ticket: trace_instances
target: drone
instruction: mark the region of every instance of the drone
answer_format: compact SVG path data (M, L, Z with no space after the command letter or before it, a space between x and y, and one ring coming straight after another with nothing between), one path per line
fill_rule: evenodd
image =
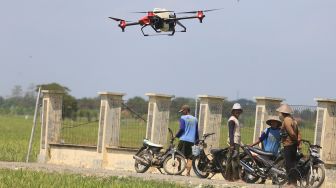
M140 25L142 34L146 36L165 35L172 36L177 32L186 32L186 27L179 21L190 19L198 19L201 24L205 16L204 13L207 12L219 10L219 9L200 10L196 11L180 12L176 13L172 11L161 8L156 8L152 11L144 12L133 12L136 13L148 14L143 17L138 21L127 21L123 19L112 17L108 17L115 21L119 22L119 26L123 32L125 32L125 28L129 26ZM145 33L144 29L149 26L157 33L151 34ZM194 14L194 15L178 17L177 18L176 14ZM176 26L178 26L182 29L176 30Z

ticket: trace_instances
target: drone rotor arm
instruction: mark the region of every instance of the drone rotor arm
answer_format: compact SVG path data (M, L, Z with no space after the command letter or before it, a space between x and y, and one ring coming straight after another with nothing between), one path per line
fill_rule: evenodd
M118 25L122 30L122 32L124 32L126 27L129 26L138 25L141 23L137 22L127 21L123 19L111 17L108 17L111 19L120 23Z

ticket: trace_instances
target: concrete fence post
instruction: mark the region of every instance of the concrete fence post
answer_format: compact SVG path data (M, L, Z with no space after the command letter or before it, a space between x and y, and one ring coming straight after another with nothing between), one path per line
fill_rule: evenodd
M169 114L170 110L171 100L174 96L173 95L169 95L152 93L146 93L145 95L149 97L148 112L147 125L146 134L146 138L157 144L160 144L165 145L167 141L167 137L169 122Z
M60 133L62 121L62 105L64 92L60 91L48 90L42 90L43 100L42 102L41 133L40 152L38 156L38 162L42 163L46 163L50 158L49 153L49 144L54 143L60 143Z
M100 113L99 124L98 135L97 152L102 154L102 167L106 166L108 162L107 155L107 147L119 147L120 124L121 112L122 98L125 94L124 93L104 92L99 92L101 99Z
M253 142L254 142L258 140L260 136L262 131L267 127L266 122L270 115L271 116L275 116L279 114L276 111L276 110L280 105L283 100L284 99L279 98L265 97L255 97L256 103L257 103L256 106L255 125L254 131Z
M216 134L211 136L207 139L208 148L212 147L213 148L218 148L219 146L220 134L220 130L222 118L222 111L223 103L225 99L225 97L216 96L204 95L199 95L198 97L200 100L199 121L199 134L200 138L206 133L210 133L214 132Z
M335 141L336 135L336 99L331 99L317 98L314 100L318 102L317 110L317 114L315 130L315 135L314 140L315 144L321 145L323 147L320 151L321 159L328 165L336 166L336 145Z

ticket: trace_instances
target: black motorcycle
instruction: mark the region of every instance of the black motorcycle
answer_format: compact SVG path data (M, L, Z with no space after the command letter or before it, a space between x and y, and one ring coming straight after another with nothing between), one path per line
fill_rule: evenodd
M228 148L222 149L210 149L210 154L206 154L205 150L207 147L207 145L204 139L216 133L208 133L203 135L203 139L199 140L195 146L193 146L193 155L192 166L195 173L198 177L203 178L212 178L215 174L220 173L221 173L224 178L226 165L227 158ZM210 173L212 175L209 177Z
M143 140L143 145L137 152L133 157L135 160L135 164L134 166L137 173L143 173L147 171L151 167L156 167L162 174L161 168L163 168L166 173L170 175L178 175L182 173L185 169L186 165L186 160L183 154L175 148L174 142L175 138L174 138L172 130L168 128L171 137L170 142L169 148L163 152L163 145L156 144L146 139Z
M282 152L280 154L276 155L270 152L266 152L258 148L248 146L244 145L239 146L244 150L240 155L240 162L242 169L242 180L248 183L254 183L261 179L263 180L270 179L272 180L273 184L280 185L284 185L287 181L287 175L284 166L284 158Z
M325 172L324 163L320 158L320 156L318 150L322 148L321 146L312 144L307 140L301 140L302 143L308 146L308 154L309 155L305 156L299 152L298 151L297 160L298 160L296 168L291 171L289 175L294 175L298 176L298 184L302 187L308 187L317 188L321 186L324 181L325 177Z

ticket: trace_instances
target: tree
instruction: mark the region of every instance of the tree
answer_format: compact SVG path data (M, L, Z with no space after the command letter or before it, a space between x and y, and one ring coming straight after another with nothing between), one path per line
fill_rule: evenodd
M194 114L195 110L195 99L191 98L179 97L175 98L172 101L170 109L170 114L171 118L176 119L181 115L178 111L179 111L182 106L186 104L187 106L188 104L191 110L190 114Z
M5 99L1 96L0 97L0 108L4 103Z
M130 98L126 103L126 105L140 115L142 115L147 114L148 108L148 101L147 101L141 97L137 96L136 97Z
M231 113L234 102L225 100L223 104L222 113L223 118L229 118L231 115Z
M16 98L22 97L23 91L21 86L19 85L15 85L13 89L12 88L12 92L11 97Z
M41 87L41 90L52 90L61 91L67 94L69 94L69 93L71 90L67 87L61 85L57 83L51 83L49 84L43 84L36 87L36 91L38 91L38 88Z
M27 88L26 92L25 93L25 97L29 97L34 98L36 97L36 91L37 93L36 88L37 86L33 84L30 84Z
M99 97L94 97L96 98L82 98L77 100L79 110L80 109L86 109L95 110L99 109L100 104L100 100Z
M51 84L46 84L40 85L42 90L53 90L60 91L64 92L63 101L63 110L62 114L63 118L70 118L75 119L76 117L76 113L78 109L77 102L75 98L76 97L71 96L69 93L71 90L67 87L61 85L57 83L49 83ZM38 85L36 90L38 90Z

